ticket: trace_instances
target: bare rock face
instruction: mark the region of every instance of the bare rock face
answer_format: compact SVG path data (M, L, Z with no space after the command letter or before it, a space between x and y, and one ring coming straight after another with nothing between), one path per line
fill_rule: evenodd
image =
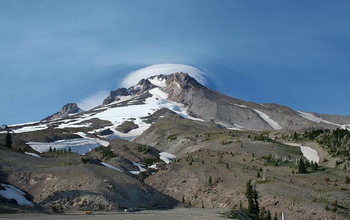
M127 89L125 88L118 88L117 90L113 91L111 91L109 96L103 101L103 105L107 105L113 102L121 100L121 97L125 96L142 94L143 93L155 87L148 79L141 79L138 83L138 84Z
M76 103L69 103L65 105L64 105L61 111L58 112L54 114L49 116L42 120L46 120L49 121L64 118L68 116L71 114L82 112L82 110L78 107Z
M112 102L120 100L119 96L126 96L130 94L131 93L127 90L129 89L123 88L118 88L117 90L113 91L111 91L109 96L103 101L103 105L106 105L112 103Z
M148 78L140 80L138 84L127 89L121 88L111 92L109 96L104 100L103 104L106 105L116 101L121 100L126 96L129 96L136 101L128 103L124 103L124 106L142 102L151 95L148 91L154 88L158 87L169 95L165 99L175 102L183 104L191 116L216 123L224 127L251 130L299 130L325 128L333 129L341 126L350 127L350 117L346 116L341 117L328 115L314 114L310 116L325 119L318 122L304 116L299 112L285 106L274 104L261 104L245 101L225 95L204 86L199 83L187 73L179 72L168 75L155 75Z

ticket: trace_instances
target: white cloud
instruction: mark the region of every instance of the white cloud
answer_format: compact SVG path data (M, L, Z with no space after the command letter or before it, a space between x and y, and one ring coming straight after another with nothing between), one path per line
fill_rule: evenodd
M163 74L163 75L167 75L178 72L182 72L187 73L192 77L196 79L197 81L203 85L205 85L207 82L205 78L206 74L197 68L188 65L182 64L155 64L157 65L152 65L138 70L130 73L122 80L121 86L124 87L128 88L138 83L141 79L150 77L151 76Z
M99 91L94 94L83 100L78 103L79 108L86 111L98 106L102 104L104 99L109 95L109 92L104 90L100 91Z

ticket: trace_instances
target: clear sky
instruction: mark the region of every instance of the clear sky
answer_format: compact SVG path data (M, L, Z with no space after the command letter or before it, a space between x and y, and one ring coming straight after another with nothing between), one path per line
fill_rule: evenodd
M161 63L179 63L193 65L208 74L208 87L243 100L261 103L277 103L299 110L322 113L350 115L350 61L350 1L309 0L271 1L229 0L113 0L109 1L99 0L0 0L0 104L0 124L10 124L37 121L61 109L63 105L69 102L83 103L87 98L106 95L108 91L115 90L128 73L149 65Z

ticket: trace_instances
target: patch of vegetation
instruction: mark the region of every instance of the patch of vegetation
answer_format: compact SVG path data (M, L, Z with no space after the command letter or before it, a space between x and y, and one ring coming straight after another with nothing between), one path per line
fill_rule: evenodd
M50 145L50 149L49 147L48 153L52 153L61 154L70 153L71 151L71 147L68 148L68 150L65 148L61 149L57 149L54 147L53 149Z
M155 158L143 158L143 162L146 164L147 168L148 166L160 161L161 160L157 157Z
M322 129L311 131L305 131L304 136L304 138L308 138L310 140L315 140L320 144L326 146L326 148L331 156L337 156L347 160L350 161L350 131L346 129L341 129L337 128L336 130L331 131L328 129L320 130Z
M11 148L12 146L12 138L10 133L9 132L9 131L6 133L4 146L8 148Z
M298 173L307 173L307 169L303 159L300 159L299 163L298 164Z
M272 220L271 212L264 207L260 208L258 200L259 196L255 186L252 183L250 179L246 184L246 190L245 194L248 201L248 205L247 209L244 209L241 202L240 203L239 210L234 210L236 209L235 205L227 215L228 218L233 218L235 219L240 216L244 219L266 220ZM278 219L276 213L274 219Z
M257 136L254 136L253 140L256 141L264 141L270 142L274 141L267 136L269 135L261 134Z
M150 151L149 147L145 145L139 144L138 149L137 147L138 152L143 152L144 154L148 154Z
M222 140L222 145L228 145L232 143L234 142L232 141L225 141L227 142L223 141Z
M169 135L166 139L170 141L174 141L177 140L177 135L179 134L173 134Z
M87 158L83 158L82 156L81 161L84 163L86 163L90 160Z
M55 205L51 206L51 212L54 214L59 214L63 213L63 208L59 205Z
M345 182L346 184L350 184L350 177L348 176L345 177Z
M149 176L148 172L144 171L146 172L141 172L139 176L139 177L142 182L144 182L144 181L148 176L149 178Z
M102 155L102 159L110 159L114 157L115 157L119 156L113 151L109 148L106 148L102 150L101 155Z

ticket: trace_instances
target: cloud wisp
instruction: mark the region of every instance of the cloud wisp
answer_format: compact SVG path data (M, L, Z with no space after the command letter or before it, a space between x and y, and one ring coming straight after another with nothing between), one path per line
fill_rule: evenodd
M180 72L187 73L192 77L196 79L197 81L203 85L207 84L206 78L207 74L195 67L189 65L183 64L155 64L135 71L128 74L122 81L122 82L120 86L128 88L129 87L135 85L142 79L150 77L156 75L161 75L159 74L168 75L174 73Z
M94 94L83 100L78 103L79 108L86 111L98 106L102 104L103 100L109 95L109 92L104 90L100 90L102 91L99 91Z

